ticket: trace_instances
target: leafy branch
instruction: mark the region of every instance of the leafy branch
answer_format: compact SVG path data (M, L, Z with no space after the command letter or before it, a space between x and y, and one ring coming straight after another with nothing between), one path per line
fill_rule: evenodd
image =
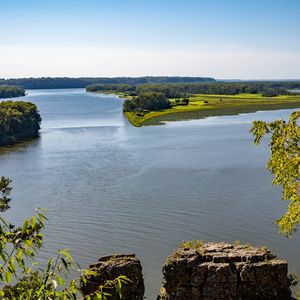
M284 215L281 216L277 221L280 232L287 236L291 236L293 231L296 231L296 227L300 222L300 142L300 129L299 125L300 111L296 111L291 114L289 121L279 120L269 123L262 121L254 121L250 131L255 137L254 144L259 145L263 137L270 134L271 137L269 145L271 152L270 158L267 164L267 168L275 177L273 181L273 185L279 185L283 187L282 194L282 199L289 201L288 207Z

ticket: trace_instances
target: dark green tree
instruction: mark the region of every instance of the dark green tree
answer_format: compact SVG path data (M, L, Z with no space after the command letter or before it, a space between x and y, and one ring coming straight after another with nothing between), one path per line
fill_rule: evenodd
M170 103L165 94L164 93L156 92L146 92L139 94L139 96L131 100L126 100L123 105L123 111L126 112L134 111L139 110L147 110L154 111L168 108L170 107Z
M0 145L3 145L13 143L19 139L33 137L37 135L40 128L41 117L37 108L35 104L29 102L17 101L4 101L0 103Z
M25 89L21 87L17 86L7 85L0 85L0 98L10 98L22 96L25 96Z

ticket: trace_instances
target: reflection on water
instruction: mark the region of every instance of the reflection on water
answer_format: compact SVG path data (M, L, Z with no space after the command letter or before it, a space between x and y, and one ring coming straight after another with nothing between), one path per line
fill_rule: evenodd
M8 154L12 152L15 152L28 151L29 146L30 147L36 147L37 145L40 141L40 135L38 135L38 136L32 139L25 139L21 141L14 145L9 145L0 147L0 155ZM1 177L1 173L0 175Z
M148 298L154 299L160 286L161 266L167 256L182 240L203 239L208 241L237 240L270 247L273 251L290 262L290 271L300 273L299 248L300 244L299 233L292 239L287 239L279 235L274 221L284 210L286 204L280 201L280 189L271 186L272 177L264 168L269 154L266 145L256 148L253 144L253 139L248 132L253 119L271 120L289 115L291 111L262 112L236 116L216 117L186 122L169 123L164 126L135 128L129 125L121 113L122 100L110 95L87 94L81 89L67 90L50 90L30 91L25 98L37 104L43 117L41 139L23 143L11 148L4 148L0 153L0 173L13 179L13 207L8 213L16 222L33 213L35 206L48 209L49 221L46 230L46 243L41 258L52 256L57 248L71 247L77 260L84 266L95 261L99 256L119 252L135 252L142 261Z

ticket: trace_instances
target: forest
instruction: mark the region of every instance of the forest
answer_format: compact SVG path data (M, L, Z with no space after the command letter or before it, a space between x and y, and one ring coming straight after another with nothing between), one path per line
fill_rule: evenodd
M282 82L273 81L269 82L221 82L199 83L184 83L162 84L142 84L138 85L128 84L96 84L88 85L85 89L89 92L111 93L115 93L128 99L124 101L123 110L125 112L135 112L140 113L145 110L155 111L167 108L176 105L187 105L190 97L198 94L209 95L220 95L229 96L251 94L261 98L267 98L280 96L297 95L298 93L292 92L289 90L300 88L300 82ZM175 99L175 103L168 101L171 99Z
M10 98L22 96L25 96L25 89L21 87L17 86L7 85L0 85L0 98Z
M62 77L52 77L30 78L22 78L0 79L0 85L18 85L23 87L26 89L48 89L71 88L84 88L88 85L93 84L126 84L133 85L146 84L169 83L190 83L209 82L213 82L216 80L214 78L206 77L188 77L170 76L145 76L143 77L82 77L78 78Z
M16 101L4 101L0 103L0 146L11 144L16 142L21 139L36 137L40 128L41 117L37 109L36 105L30 102Z
M136 96L146 92L156 92L163 93L168 98L184 97L189 94L212 94L225 95L248 94L261 94L264 96L269 97L283 95L289 95L291 89L295 89L300 88L300 81L290 82L275 82L217 82L195 83L183 83L161 84L141 84L137 85L129 84L94 84L86 86L86 91L99 92L122 92L132 96Z
M216 82L214 83L184 84L181 83L177 84L169 84L141 85L136 87L136 93L139 94L150 91L161 92L165 94L169 98L181 97L187 94L212 94L225 95L248 94L261 94L269 97L271 96L286 95L291 93L287 90L292 86L296 88L300 86L300 81L294 85L289 85L286 83L264 82Z

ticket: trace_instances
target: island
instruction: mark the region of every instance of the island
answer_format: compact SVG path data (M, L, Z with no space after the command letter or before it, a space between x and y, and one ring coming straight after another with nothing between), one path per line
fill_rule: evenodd
M21 96L25 96L25 89L19 86L11 85L0 85L0 98L12 98Z
M0 103L0 146L10 145L15 143L21 140L36 137L40 128L41 117L37 109L36 105L30 102L16 101L4 101Z
M133 126L155 125L162 124L166 121L186 120L204 118L204 117L222 115L230 115L253 112L260 110L271 110L293 108L300 108L300 93L290 91L300 87L300 81L292 82L222 82L210 81L212 82L192 83L156 84L142 84L138 85L126 84L93 84L86 87L86 91L108 94L114 94L125 99L123 106L123 112Z

